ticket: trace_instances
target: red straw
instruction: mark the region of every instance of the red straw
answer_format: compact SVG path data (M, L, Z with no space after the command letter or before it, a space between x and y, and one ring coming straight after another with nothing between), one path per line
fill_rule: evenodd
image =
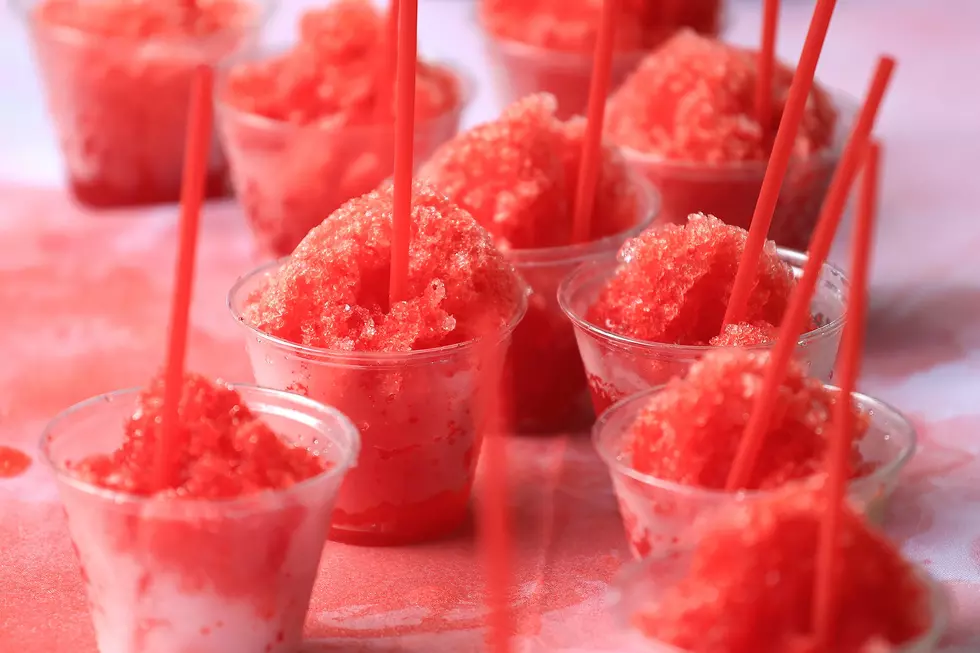
M843 353L839 368L841 394L834 411L834 438L828 451L827 467L828 475L826 490L827 507L822 521L817 560L813 618L818 641L826 645L832 642L838 614L837 600L839 592L836 586L840 565L840 525L846 500L846 486L850 472L849 457L853 440L852 397L859 374L864 342L869 262L877 209L878 177L880 153L878 144L872 140L867 150L852 246L850 295L847 304L848 321L844 329L842 347Z
M776 135L771 154L752 219L744 251L741 258L722 326L742 321L744 311L756 277L760 255L764 247L782 184L794 149L796 137L813 82L815 71L837 0L818 0L811 21L797 69L794 75L783 114Z
M482 391L480 410L477 414L482 416L482 430L483 441L481 455L484 473L483 497L480 502L481 540L485 558L490 649L496 653L509 653L511 649L511 637L514 631L513 615L510 606L509 589L512 575L510 541L507 510L508 500L506 476L507 460L506 445L500 415L498 371L501 363L496 339L489 335L483 338L480 358L483 368L480 376Z
M746 486L769 426L779 388L783 381L790 361L810 315L810 303L842 215L845 203L872 131L880 105L894 69L895 61L889 57L880 57L873 80L832 180L822 207L818 223L812 238L802 276L790 296L789 303L773 348L761 391L755 404L727 480L726 488L731 492Z
M761 41L758 64L758 72L756 92L756 114L764 137L768 140L771 128L773 92L773 76L775 65L775 45L779 12L779 0L765 0L763 17Z
M205 177L210 154L212 126L212 70L203 66L197 69L193 84L182 181L179 247L169 329L165 376L164 401L161 425L162 436L157 440L155 476L158 488L170 488L173 483L176 463L181 446L177 429L178 413L183 383L183 377L199 220L205 189Z
M606 98L609 92L613 51L613 42L619 7L619 0L604 0L598 35L594 51L587 120L579 168L572 233L572 243L588 242L591 231L591 221L600 168L602 136Z
M401 0L398 13L398 27L396 75L395 152L393 203L393 225L389 298L391 304L407 298L410 236L413 162L414 114L416 63L418 0Z
M399 0L391 0L386 17L386 23L385 40L381 65L382 72L377 101L375 108L375 115L379 123L390 117L392 112L391 99L394 94L396 71L398 56L398 22Z

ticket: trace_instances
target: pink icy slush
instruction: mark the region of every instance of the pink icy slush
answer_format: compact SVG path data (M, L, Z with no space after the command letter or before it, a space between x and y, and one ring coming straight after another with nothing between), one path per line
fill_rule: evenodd
M769 349L789 298L807 256L787 250L778 250L771 241L764 248L758 274L747 308L746 322L729 326L722 332L723 318L748 232L711 216L700 214L690 216L686 225L656 225L623 245L616 261L600 261L582 267L565 279L559 290L559 304L572 321L597 414L622 398L685 373L690 364L714 348L734 346ZM801 337L798 356L813 377L830 380L844 322L847 282L840 271L825 263L812 304L812 328Z
M586 111L591 73L602 4L588 0L569 0L558 3L547 0L481 0L479 19L496 76L497 91L507 103L536 92L547 92L557 97L559 116L564 119ZM688 28L716 37L722 27L722 0L628 0L620 6L621 21L616 26L610 88L618 86L642 59L645 52L658 45L679 29Z
M662 192L664 219L682 223L690 213L703 212L719 216L728 223L745 228L749 226L761 186L773 138L782 115L793 71L778 61L775 72L772 124L761 126L755 118L754 100L757 75L757 53L685 30L651 53L608 100L605 125L608 138L624 148L625 156ZM824 197L837 164L848 123L829 94L815 84L806 107L768 237L780 246L806 251Z
M585 123L581 118L565 122L555 118L555 99L543 93L525 98L505 109L499 119L470 129L440 147L418 174L469 212L492 234L498 247L532 287L527 316L515 332L508 363L509 393L515 413L515 425L518 432L561 432L586 430L593 420L586 379L571 326L557 304L557 289L562 279L583 262L612 256L626 238L636 235L654 219L657 200L643 180L631 174L616 148L604 147L590 237L586 243L571 244L575 196Z
M367 0L338 0L323 9L306 11L299 24L299 41L290 49L277 54L262 53L231 65L218 84L218 124L231 164L232 179L261 254L277 258L290 253L313 227L346 201L371 191L393 172L394 137L392 76L385 58L385 16ZM462 75L448 67L419 62L416 83L415 161L424 160L437 146L454 135L469 93Z
M839 620L830 642L818 645L813 635L811 616L820 522L826 509L824 493L789 488L764 500L719 510L691 547L681 547L623 569L614 585L614 609L621 627L628 631L638 651L653 653L932 653L937 647L950 615L944 589L922 569L905 560L893 544L866 524L859 513L846 509L841 530L843 568L839 583Z
M731 463L761 385L769 353L738 349L717 349L692 364L686 375L626 399L604 413L594 428L594 445L610 470L631 548L637 557L645 557L683 540L707 516L730 504L759 501L795 480L819 478L825 462L832 410L840 391L805 375L802 366L793 363L779 392L778 407L748 485L736 494L724 490ZM850 498L873 519L879 522L898 480L898 475L914 454L915 438L913 426L894 408L864 395L853 395L855 444L851 456Z
M252 386L228 386L191 375L186 378L176 434L179 444L173 484L158 488L154 465L163 399L163 382L159 378L145 391L126 390L96 397L73 407L52 420L41 445L57 476L74 546L81 565L101 653L169 653L199 650L288 653L298 647L330 515L344 474L355 463L360 439L354 426L337 411L303 397Z
M251 45L272 0L215 0L206 3L136 2L129 0L15 0L25 13L72 193L81 204L102 208L178 201L180 194L184 144L193 71L200 65L216 65ZM215 140L207 170L206 193L211 197L228 194L227 169L224 157Z
M254 373L259 383L294 391L339 407L361 429L363 446L358 465L345 480L333 519L330 538L358 544L387 545L428 540L451 534L464 523L480 447L474 412L479 381L489 381L497 371L481 372L479 340L490 337L500 349L494 359L502 361L512 333L526 310L526 287L483 228L468 213L427 186L416 183L413 195L408 299L389 305L392 193L390 185L345 204L307 235L290 257L262 267L240 279L228 296L232 312L243 326Z

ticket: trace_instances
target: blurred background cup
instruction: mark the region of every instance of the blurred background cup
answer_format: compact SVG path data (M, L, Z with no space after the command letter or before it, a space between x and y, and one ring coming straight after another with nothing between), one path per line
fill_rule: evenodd
M28 26L50 113L59 142L69 188L77 201L92 208L105 208L179 201L190 92L195 69L202 65L215 66L252 45L274 5L274 0L243 0L242 12L225 26L205 36L134 37L108 36L59 21L58 4L43 0L11 0ZM215 139L207 167L206 194L212 198L229 192L225 159Z
M767 166L767 161L715 163L675 161L623 147L623 154L636 171L646 177L662 194L662 221L684 225L691 213L704 213L714 215L728 224L749 229ZM832 145L807 157L790 159L768 234L780 247L806 252L824 200L854 120L856 103L852 99L840 94L833 94L838 113Z
M230 163L232 181L260 254L269 259L290 254L307 233L348 200L370 192L394 172L394 124L392 120L368 124L337 124L329 118L303 125L294 124L244 112L225 101L224 91L230 66L226 66L219 76L216 91L218 128ZM457 101L443 113L416 123L414 139L414 162L419 166L441 145L457 133L461 117L472 96L472 82L460 70L445 64L435 64L433 68L455 84ZM239 61L267 59L271 53L257 53Z

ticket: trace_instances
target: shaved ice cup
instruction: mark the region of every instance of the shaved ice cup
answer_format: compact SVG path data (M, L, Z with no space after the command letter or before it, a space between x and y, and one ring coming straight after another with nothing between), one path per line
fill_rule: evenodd
M689 214L701 212L714 215L731 225L749 229L766 170L767 161L722 163L675 161L623 147L623 154L636 171L646 177L662 193L662 221L684 225ZM835 104L839 112L832 145L805 158L791 158L781 189L768 234L779 246L800 251L806 250L820 214L821 207L838 164L855 115L855 102L835 95Z
M513 332L526 312L527 302L520 301L506 327L496 334L498 350L493 358L501 368L486 374L480 368L480 340L473 340L437 348L400 353L386 352L346 352L303 346L271 336L249 325L241 316L252 294L285 263L286 259L264 265L239 280L229 293L229 307L245 332L246 346L256 380L260 384L296 392L337 407L350 417L362 434L362 447L357 467L345 478L331 526L330 539L360 545L398 545L435 539L456 532L467 519L469 501L481 444L475 422L479 384L500 373Z
M647 637L635 627L635 616L669 598L669 592L690 573L693 555L692 547L673 547L647 559L634 561L621 568L611 584L607 600L620 650L626 653L686 653L690 652ZM916 576L929 591L930 628L917 639L894 648L887 648L889 653L935 653L947 628L950 618L950 602L943 585L935 580L925 569L915 565Z
M239 60L225 67L218 79L216 88L217 124L230 162L232 182L261 256L275 258L290 254L312 227L317 226L338 207L350 199L370 192L394 172L394 123L390 120L382 123L357 125L336 124L329 117L306 125L298 125L244 112L224 101L228 70ZM441 114L415 123L414 160L418 165L427 160L438 147L457 133L462 114L472 95L472 83L462 72L447 65L436 65L455 80L458 102ZM262 61L272 55L265 53L248 58Z
M557 294L560 283L582 263L613 258L625 240L635 236L652 224L658 212L658 199L654 190L638 176L634 186L638 190L637 223L627 231L590 242L560 247L509 250L504 253L532 289L526 317L515 331L509 358L508 372L516 432L523 433L583 432L590 427L595 417L589 397L589 388L579 353L574 330L558 304Z
M599 418L593 430L593 444L600 457L609 468L631 550L637 558L657 555L664 547L688 543L692 532L717 511L729 508L736 503L750 502L772 496L772 491L752 491L728 492L685 485L644 474L632 468L627 445L630 428L649 401L663 387L656 387L632 396L614 405ZM916 434L913 426L898 410L876 399L854 392L852 398L855 405L870 418L869 427L858 448L864 460L875 466L870 474L852 480L849 485L849 499L875 523L883 521L888 501L897 486L899 474L912 458L916 447Z
M689 366L716 346L689 346L643 341L613 333L590 322L586 316L589 308L595 303L602 289L615 272L619 261L609 260L583 266L563 281L559 289L559 304L574 325L580 353L588 378L594 406L597 414L621 399L650 387L662 385L673 377L685 374ZM842 272L833 265L824 264L811 305L811 311L819 327L803 335L799 342L796 358L805 366L809 375L824 381L831 380L845 320L845 310L849 285ZM792 266L795 275L799 279L807 259L805 254L778 248L780 258ZM771 345L765 344L750 349L769 350Z
M492 65L498 99L504 105L509 105L522 98L535 93L544 92L552 94L557 100L557 118L566 120L576 115L584 114L587 106L593 67L593 56L591 52L569 52L552 50L500 37L487 30L482 30L488 55ZM644 51L617 52L613 53L609 93L613 92L636 67L648 52Z
M123 443L125 423L137 409L138 389L124 390L88 399L55 417L42 436L42 451L55 473L88 596L100 653L173 653L177 651L234 651L238 653L290 653L299 645L331 513L344 475L356 463L360 436L351 422L336 410L300 396L253 386L235 385L245 404L286 442L307 448L333 464L325 472L290 487L226 500L207 500L136 496L92 485L73 476L69 465L90 455L111 453Z
M179 201L191 89L196 67L203 65L215 66L253 45L264 22L274 7L273 0L251 0L256 12L250 24L203 37L180 39L124 39L91 34L78 29L45 23L34 14L41 0L11 0L28 25L50 113L54 123L71 192L79 202L95 209ZM227 195L229 191L227 163L215 137L208 162L205 192L210 197Z

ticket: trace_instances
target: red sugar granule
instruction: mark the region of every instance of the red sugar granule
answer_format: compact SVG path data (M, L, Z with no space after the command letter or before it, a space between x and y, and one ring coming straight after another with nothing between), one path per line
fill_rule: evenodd
M654 477L686 485L715 489L723 489L761 387L769 358L768 353L735 348L710 351L691 366L686 376L672 379L663 390L652 395L629 429L625 446L632 468ZM800 366L792 364L779 390L773 417L746 489L775 489L790 481L815 475L823 469L832 428L832 407L836 400L836 393L826 388L820 381L807 377ZM854 413L854 450L851 461L855 476L871 472L872 466L864 461L857 448L868 427L868 416Z
M500 37L552 50L591 53L597 38L602 3L588 0L481 0L480 9L481 22L490 32ZM679 28L688 27L706 34L718 34L721 21L721 0L624 0L620 5L613 48L620 51L637 51L654 47Z
M301 125L325 121L331 126L372 124L380 120L390 121L393 109L392 77L384 58L389 50L384 46L386 16L367 0L337 0L324 8L306 12L299 23L299 42L290 50L270 59L240 64L232 68L223 91L223 99L239 110L280 121ZM461 100L461 91L454 76L446 70L419 62L417 70L415 114L417 122L430 119L455 107ZM387 109L377 105L382 101L391 104Z
M645 341L687 345L702 345L719 335L728 301L747 235L744 229L727 225L713 216L695 214L689 216L687 225L667 225L651 228L625 243L619 253L620 266L586 315L590 321L612 332ZM780 324L795 281L791 267L779 259L773 242L768 242L762 253L755 284L745 313L748 323Z
M659 600L632 614L632 623L647 637L689 653L887 653L926 634L933 620L930 588L886 537L871 529L861 516L849 509L844 510L839 542L842 563L838 582L839 620L831 642L819 647L812 637L812 602L820 521L827 508L823 493L793 491L762 501L738 505L698 539L687 576L659 596Z
M141 0L44 0L36 7L36 18L48 24L75 29L88 34L135 40L152 39L180 40L190 38L209 37L241 29L254 19L259 7L251 2L239 0L201 0L197 2L149 2Z
M767 344L775 341L778 334L777 328L766 322L759 322L754 324L744 323L729 324L725 326L720 334L710 339L708 344L713 346L730 347L747 347Z
M538 94L524 98L505 109L498 120L480 125L460 134L440 147L418 174L467 210L494 235L499 247L505 250L562 246L570 244L577 181L585 123L580 117L564 123L555 116L556 102L552 95ZM605 146L602 151L602 160L592 222L592 239L623 232L636 224L639 199L637 189L625 161L616 148Z
M773 80L774 90L772 121L764 130L755 117L754 103L757 69L757 53L685 30L648 55L609 100L606 113L606 135L619 145L670 160L707 163L763 161L768 157L769 142L781 119L793 73L787 66L777 62ZM837 114L829 95L815 84L807 103L795 144L795 155L805 158L831 145Z
M286 264L251 297L243 319L262 331L299 344L344 351L411 351L464 342L512 320L525 285L494 245L490 236L464 209L418 181L413 188L409 284L409 299L388 306L391 251L392 189L390 185L345 203L305 237Z
M200 375L190 374L185 377L179 409L177 436L179 457L175 464L176 480L171 487L161 493L154 476L158 439L161 435L164 384L162 376L155 378L139 397L136 412L126 424L124 442L117 451L107 455L93 455L70 465L70 472L81 480L106 488L136 495L170 494L178 498L197 499L223 499L243 496L266 490L286 488L325 471L324 462L306 450L287 444L245 406L239 394L223 383L212 383Z

